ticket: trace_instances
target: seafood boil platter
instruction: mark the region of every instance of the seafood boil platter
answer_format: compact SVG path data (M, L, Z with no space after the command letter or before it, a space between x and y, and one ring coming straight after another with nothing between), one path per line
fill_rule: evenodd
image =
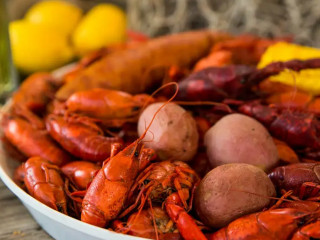
M219 32L200 30L117 44L91 52L83 57L76 63L53 72L37 72L28 76L1 111L1 132L0 177L4 183L22 202L39 224L55 239L183 239L188 240L203 239L320 239L320 128L318 124L320 111L320 83L320 49L294 44L290 38L267 39L251 35L235 36Z

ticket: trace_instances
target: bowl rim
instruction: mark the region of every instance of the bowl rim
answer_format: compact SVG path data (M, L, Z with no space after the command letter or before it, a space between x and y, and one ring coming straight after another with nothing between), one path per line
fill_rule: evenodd
M133 240L133 239L138 240L144 240L147 238L142 238L130 235L119 233L114 232L107 229L102 228L91 225L54 210L34 198L23 190L18 186L16 184L11 178L5 171L0 163L0 177L4 183L23 203L31 206L42 214L54 221L61 223L67 227L81 232L92 236L97 238L106 237L114 239ZM1 153L0 157L4 157Z

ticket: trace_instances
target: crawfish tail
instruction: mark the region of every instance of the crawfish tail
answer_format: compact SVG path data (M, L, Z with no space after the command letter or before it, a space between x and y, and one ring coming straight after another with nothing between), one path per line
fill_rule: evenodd
M4 133L7 139L21 151L25 155L29 157L40 156L45 159L49 160L50 162L59 166L63 165L69 161L71 157L52 140L47 132L44 130L35 129L31 124L23 119L16 117L10 117L6 118L4 122Z

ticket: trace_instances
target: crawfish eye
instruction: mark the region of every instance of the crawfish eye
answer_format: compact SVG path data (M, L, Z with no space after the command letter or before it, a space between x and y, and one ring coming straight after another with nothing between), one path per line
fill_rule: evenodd
M141 108L137 106L133 106L135 107L132 107L132 111L134 112L139 110Z
M135 157L139 157L139 152L137 151L135 151L134 155Z

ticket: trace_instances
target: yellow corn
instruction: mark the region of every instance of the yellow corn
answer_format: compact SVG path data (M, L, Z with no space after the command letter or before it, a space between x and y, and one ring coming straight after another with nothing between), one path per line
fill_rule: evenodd
M315 58L320 58L320 49L293 44L284 42L279 42L269 47L263 55L258 65L258 68L262 68L273 62L282 61L287 61L295 59L301 60L305 60ZM296 85L298 89L304 90L312 94L316 95L320 94L320 70L304 70L297 72L286 70L277 75L270 78L271 81L275 81L290 85Z

